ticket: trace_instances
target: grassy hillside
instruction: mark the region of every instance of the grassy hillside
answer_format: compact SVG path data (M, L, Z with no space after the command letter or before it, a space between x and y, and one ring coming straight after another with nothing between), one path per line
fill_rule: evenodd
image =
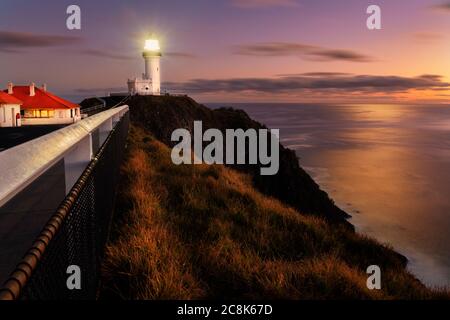
M176 144L171 141L171 135L174 130L180 128L185 128L192 133L194 121L202 120L204 130L211 128L217 128L223 132L227 129L236 129L240 128L246 130L250 128L257 130L265 126L251 119L244 111L227 108L212 110L187 97L157 96L135 96L126 102L130 105L132 123L138 124L147 130L162 142L169 146ZM349 216L334 204L326 192L322 191L309 175L300 166L295 152L280 146L280 171L274 176L260 176L260 165L234 165L230 167L249 175L256 189L265 194L276 198L305 213L323 217L332 222L352 227L346 220Z
M170 159L170 149L141 126L133 124L129 138L129 146L122 170L122 183L118 200L112 240L108 245L103 270L103 283L102 298L153 299L249 298L294 299L353 299L449 298L448 293L433 291L424 286L405 270L405 261L392 250L354 232L316 216L303 214L254 189L251 176L223 166L174 166ZM365 269L372 264L378 264L382 270L382 291L367 290Z

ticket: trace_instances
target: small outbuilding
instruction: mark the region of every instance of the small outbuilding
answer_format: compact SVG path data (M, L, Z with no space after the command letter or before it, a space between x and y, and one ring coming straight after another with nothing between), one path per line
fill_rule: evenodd
M21 110L21 106L23 102L15 97L1 91L0 92L0 127L16 127L21 126L21 116L20 114Z
M44 85L40 88L35 87L34 83L28 86L15 86L11 83L8 83L8 89L4 91L9 97L14 98L22 102L19 112L22 124L23 125L40 125L63 124L70 124L81 120L80 106L57 96L47 91L46 85Z

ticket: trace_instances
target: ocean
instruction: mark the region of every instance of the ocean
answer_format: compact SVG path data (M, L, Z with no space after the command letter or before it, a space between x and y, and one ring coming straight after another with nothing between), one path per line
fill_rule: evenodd
M301 165L343 210L352 215L350 222L354 224L357 230L391 246L410 260L408 267L412 273L429 286L450 286L450 106L436 105L371 105L367 104L349 105L305 104L250 104L222 103L218 104L206 104L210 107L230 106L244 110L254 119L270 127L280 129L281 144L296 151Z

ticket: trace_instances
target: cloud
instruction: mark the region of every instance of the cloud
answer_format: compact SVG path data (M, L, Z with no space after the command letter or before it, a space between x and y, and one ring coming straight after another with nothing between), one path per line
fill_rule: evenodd
M282 77L272 78L243 78L221 79L195 79L182 83L167 83L166 85L169 89L195 93L211 93L220 92L237 93L242 92L269 93L277 94L283 93L317 92L366 93L384 93L382 94L405 92L412 90L450 90L450 83L443 81L443 77L438 75L424 75L416 77L387 76L367 75L359 75L332 73L328 74L318 73L310 73L310 75L286 75Z
M79 52L82 54L93 56L101 58L105 58L119 60L133 60L137 58L135 57L118 53L112 53L108 51L99 50L95 49L86 49ZM164 56L175 58L193 59L197 57L193 54L181 52L167 52L162 54L164 54Z
M431 42L435 42L444 38L444 37L442 34L429 32L416 32L418 33L414 33L413 35L415 39L421 42L427 42L427 43Z
M167 52L163 54L168 57L178 58L193 59L197 58L197 56L193 54L181 52Z
M77 44L81 41L81 37L70 36L48 35L37 34L31 33L17 32L5 31L0 31L0 51L12 53L13 52L23 52L22 48L23 49L30 48L42 48L62 46Z
M127 92L128 90L124 87L105 87L103 88L78 88L73 91L77 94L80 94L92 96L97 95L105 95L106 93L117 92Z
M260 56L275 56L298 55L310 51L317 49L317 47L309 45L298 43L276 42L266 42L262 43L243 45L234 46L234 53L239 55Z
M434 9L441 11L449 12L450 14L450 2L448 1L446 2L444 2L440 4L432 5L431 8Z
M321 61L331 61L336 60L354 62L369 62L374 61L374 59L366 55L349 50L339 49L330 49L312 45L300 43L280 42L268 42L262 43L233 46L234 53L239 55L271 57L282 56L301 56L310 60Z
M83 50L79 53L83 54L97 57L101 58L105 58L119 60L129 60L134 59L133 57L125 55L120 54L116 54L106 51L94 49L85 49L87 50Z
M351 75L350 73L334 72L309 72L307 73L289 74L280 74L277 76L282 77L303 76L315 77L334 76L338 76Z
M299 3L295 0L232 0L232 5L239 8L244 8L248 9L255 8L276 7L298 7Z
M318 50L307 53L309 57L310 55L314 60L314 58L320 61L324 61L341 60L355 62L370 62L374 60L367 56L348 50L342 50L334 49L336 50L324 49L318 49Z
M65 93L61 93L61 96L70 101L76 101L80 102L86 98L95 97L103 97L108 95L111 93L128 93L128 89L125 87L106 87L102 88L99 87L95 88L77 88Z

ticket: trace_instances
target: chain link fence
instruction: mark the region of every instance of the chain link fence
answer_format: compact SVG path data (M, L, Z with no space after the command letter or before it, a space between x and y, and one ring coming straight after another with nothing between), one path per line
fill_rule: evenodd
M54 215L49 221L39 236L4 286L0 291L0 299L51 300L95 299L99 283L100 266L109 232L118 182L120 164L123 158L129 126L129 111L115 126L95 157L91 162ZM81 289L69 290L67 283L69 277L68 266L79 266L81 273Z

